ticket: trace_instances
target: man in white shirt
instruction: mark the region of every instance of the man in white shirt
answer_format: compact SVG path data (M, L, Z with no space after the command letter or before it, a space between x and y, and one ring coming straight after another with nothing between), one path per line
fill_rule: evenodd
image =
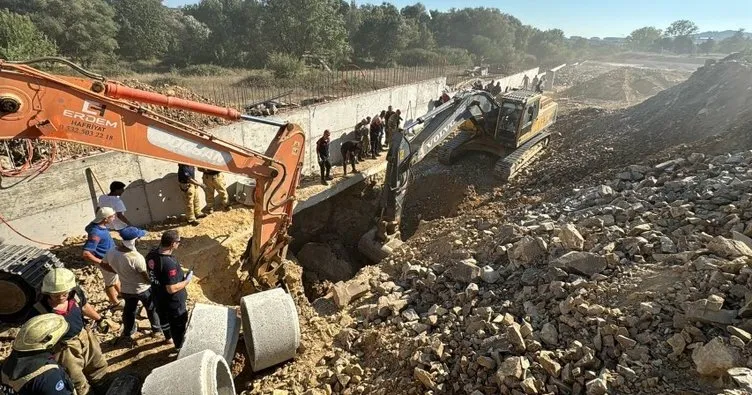
M146 262L144 256L138 252L135 245L136 240L146 235L146 231L130 226L119 231L122 240L122 244L108 251L103 260L118 273L121 283L121 293L125 303L122 319L124 327L120 338L129 341L137 329L135 322L139 301L146 309L153 335L162 331L151 291L151 284L147 272Z
M113 230L120 230L128 226L132 226L131 222L124 215L126 208L120 196L124 193L125 184L119 181L115 181L110 184L110 190L109 194L100 196L98 199L98 208L107 207L112 208L116 213L116 218L108 225L108 229Z

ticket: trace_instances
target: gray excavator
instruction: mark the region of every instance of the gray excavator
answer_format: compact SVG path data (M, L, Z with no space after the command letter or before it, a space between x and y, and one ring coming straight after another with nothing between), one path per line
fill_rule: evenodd
M550 134L548 128L556 122L558 104L540 92L525 90L513 90L495 97L488 92L475 90L456 94L453 98L425 114L393 134L387 158L388 162L376 226L363 235L359 242L359 251L375 263L387 257L401 244L400 223L404 201L409 184L411 168L436 148L460 125L460 131L455 137L440 148L437 159L444 164L451 164L466 152L475 151L488 152L500 158L495 165L494 172L501 181L507 181L535 159L543 148L548 145Z

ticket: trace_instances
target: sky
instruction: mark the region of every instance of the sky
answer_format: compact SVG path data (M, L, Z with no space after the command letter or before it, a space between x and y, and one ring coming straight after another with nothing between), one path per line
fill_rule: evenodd
M688 19L694 21L702 31L734 30L745 28L748 32L752 32L752 0L582 0L525 0L505 1L475 0L471 2L455 0L423 0L422 3L429 9L447 10L451 8L478 7L495 7L520 19L523 23L543 29L561 28L567 36L602 37L626 37L631 31L644 26L653 26L664 29L672 22L679 19ZM198 0L164 0L165 4L172 7L199 2ZM416 3L417 1L392 0L391 3L399 7ZM355 1L359 4L381 4L382 1Z

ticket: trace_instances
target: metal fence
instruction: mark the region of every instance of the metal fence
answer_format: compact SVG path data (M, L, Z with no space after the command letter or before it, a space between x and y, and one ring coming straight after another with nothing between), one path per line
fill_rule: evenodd
M454 76L462 73L463 68L449 65L403 67L368 69L338 70L329 72L323 71L312 72L300 77L282 80L278 79L264 79L251 77L231 84L193 84L185 82L187 88L216 102L242 109L274 99L280 102L303 106L394 86L409 84L433 78Z

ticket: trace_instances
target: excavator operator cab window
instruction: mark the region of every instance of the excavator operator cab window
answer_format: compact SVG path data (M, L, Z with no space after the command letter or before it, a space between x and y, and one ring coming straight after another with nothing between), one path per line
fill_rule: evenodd
M523 128L527 127L537 118L539 107L540 102L541 101L537 100L534 102L529 104L526 111L525 116L525 121L523 127Z
M517 103L509 102L504 102L500 110L501 112L500 117L502 125L501 125L503 130L509 132L515 133L522 113L522 105Z

